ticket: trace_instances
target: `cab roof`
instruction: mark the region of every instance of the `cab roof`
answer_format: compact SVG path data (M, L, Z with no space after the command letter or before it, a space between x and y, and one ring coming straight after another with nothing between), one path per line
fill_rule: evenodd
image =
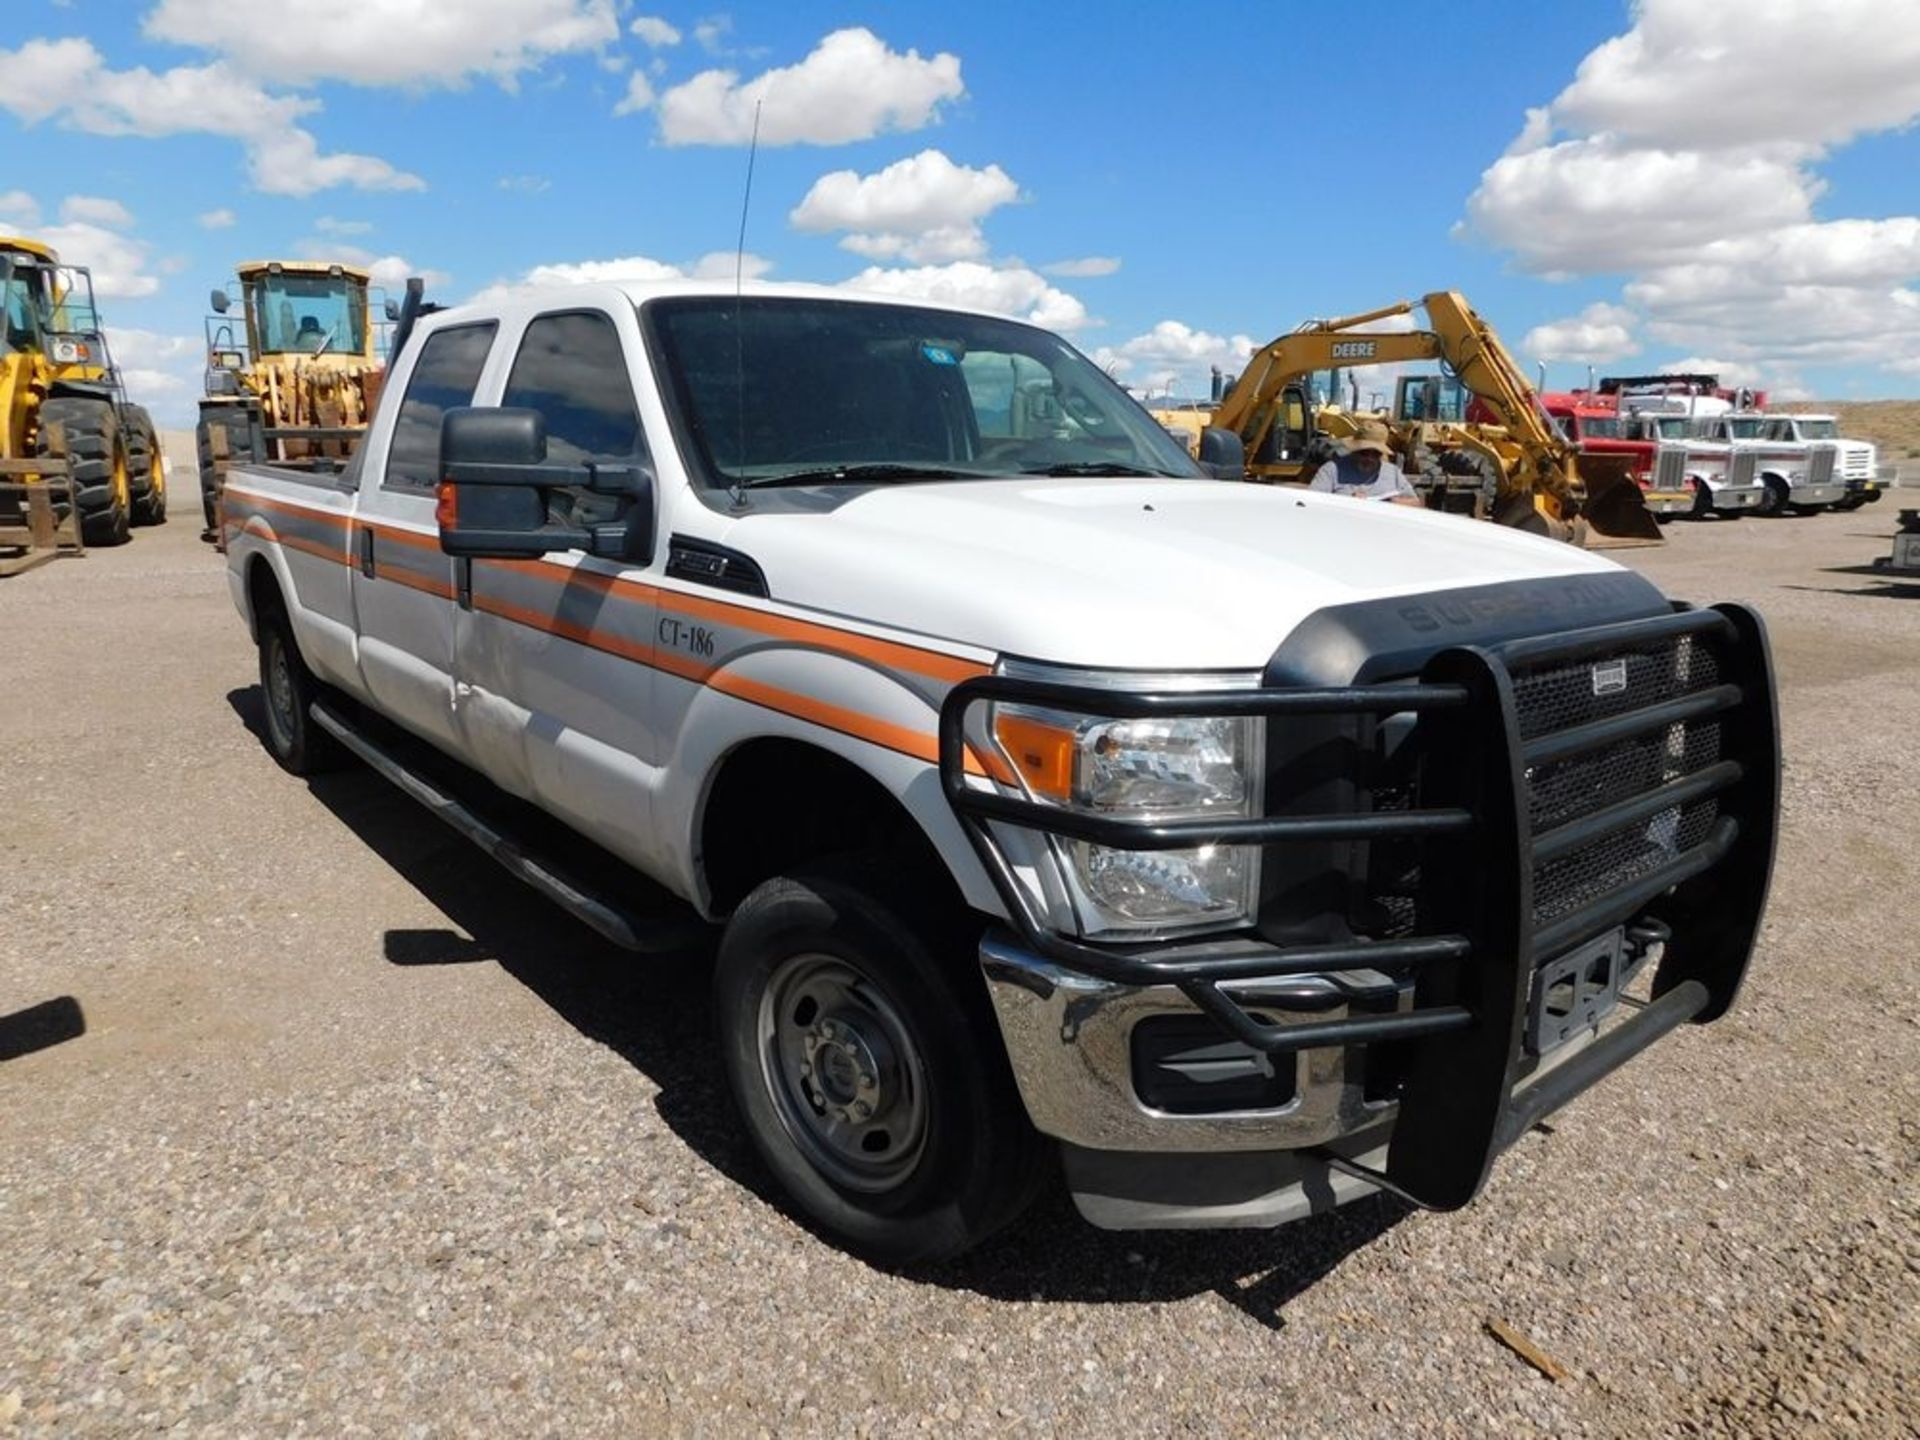
M323 277L337 273L364 283L370 282L370 272L365 268L345 263L320 260L256 260L239 263L236 267L236 274L243 279L273 271L296 275Z
M815 283L746 281L737 286L730 276L723 279L614 280L495 287L471 299L435 312L433 319L476 312L513 318L597 298L604 303L620 298L635 306L663 298L731 298L737 293L750 298L799 298L882 305L896 305L968 315L997 315L1015 322L1049 328L1020 316L918 295L862 291Z
M0 234L0 249L6 249L25 252L36 256L52 264L58 264L58 257L52 249L43 243L25 238Z

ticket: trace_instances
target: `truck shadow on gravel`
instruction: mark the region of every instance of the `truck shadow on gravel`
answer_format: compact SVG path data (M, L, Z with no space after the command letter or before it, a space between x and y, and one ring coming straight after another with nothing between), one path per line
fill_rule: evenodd
M384 958L399 967L496 963L586 1037L612 1049L657 1086L656 1113L703 1161L774 1208L793 1214L737 1126L711 1035L710 947L670 955L636 956L611 944L507 876L475 848L373 772L354 767L307 780L311 795L449 920L451 928L387 930ZM1137 1303L1172 1301L1211 1291L1270 1329L1282 1328L1284 1306L1411 1213L1405 1204L1382 1195L1275 1231L1105 1233L1081 1221L1062 1185L1055 1182L1013 1228L957 1261L903 1271L900 1278L1005 1300ZM257 736L264 723L260 690L255 686L229 693L231 708Z

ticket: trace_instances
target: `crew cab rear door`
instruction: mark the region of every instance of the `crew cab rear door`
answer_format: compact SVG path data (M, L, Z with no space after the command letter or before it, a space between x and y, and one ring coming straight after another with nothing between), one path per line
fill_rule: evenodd
M497 324L491 321L435 328L409 349L413 363L393 382L405 388L392 428L378 427L369 437L355 522L352 580L362 682L380 708L418 733L457 751L459 743L453 696L454 566L441 549L435 515L441 417L447 409L471 404L495 338Z
M656 595L643 561L624 562L567 550L532 560L457 561L455 698L465 750L490 776L632 861L647 846L658 746L653 722ZM533 315L515 335L510 321L486 403L538 411L545 421L548 461L559 464L648 465L651 457L637 402L635 375L647 373L637 322L630 304L609 310L586 304ZM656 503L569 487L553 491L549 502L577 526L606 524L629 518L633 505Z

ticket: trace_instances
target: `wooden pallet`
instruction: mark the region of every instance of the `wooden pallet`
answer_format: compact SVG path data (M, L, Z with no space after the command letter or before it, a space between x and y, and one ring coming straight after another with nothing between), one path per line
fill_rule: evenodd
M0 460L0 499L24 500L24 515L11 522L0 522L0 577L20 573L62 555L81 556L85 550L74 486L67 459L48 457L28 460ZM65 499L65 518L56 516L55 500Z

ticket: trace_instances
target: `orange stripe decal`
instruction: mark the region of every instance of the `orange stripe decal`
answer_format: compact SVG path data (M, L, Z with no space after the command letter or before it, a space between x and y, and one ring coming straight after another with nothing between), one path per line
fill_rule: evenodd
M933 764L938 764L937 736L735 674L706 661L476 591L472 597L474 610L700 684L747 702ZM883 670L903 670L951 684L991 672L987 665L941 652L728 602L664 589L648 583L545 560L484 560L477 563L568 587L649 602L674 613L700 618L868 662ZM272 510L341 530L338 546L277 533L264 515L229 517L228 525L288 548L345 566L354 566L352 533L362 528L405 548L442 554L437 537L360 517L295 504L229 487L222 502L236 511ZM376 566L376 577L451 602L458 593L453 585L391 566ZM1001 757L989 753L985 765L971 749L964 762L967 773L1016 786L1017 779Z

